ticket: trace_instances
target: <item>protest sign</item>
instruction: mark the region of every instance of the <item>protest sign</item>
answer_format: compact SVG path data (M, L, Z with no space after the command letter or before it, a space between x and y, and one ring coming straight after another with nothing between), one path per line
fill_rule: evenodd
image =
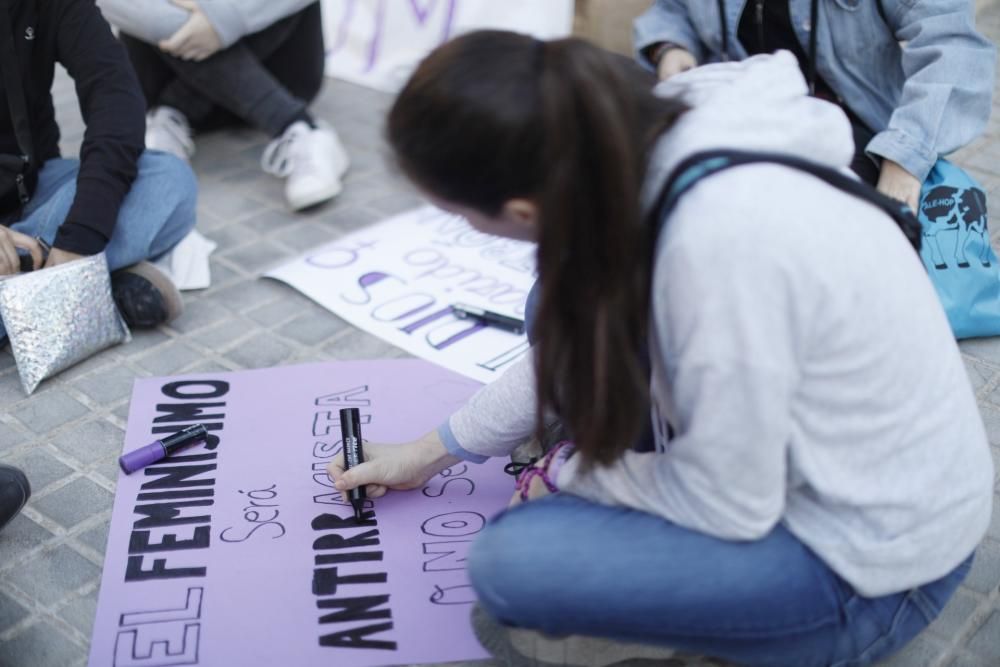
M455 465L413 492L392 492L368 505L360 526L329 480L325 466L341 454L339 408L358 407L365 441L407 442L432 429L467 399L479 384L417 359L335 363L136 381L124 449L130 451L196 422L208 427L209 440L118 480L89 662L92 667L167 667L177 665L336 665L344 667L453 661L485 657L470 628L469 614L474 597L465 574L465 558L473 538L510 497L513 482L502 471L503 461Z
M464 219L428 206L400 215L327 244L266 274L291 285L334 313L358 327L414 354L486 384L495 380L530 348L525 336L513 334L480 321L455 317L450 305L464 303L523 320L527 295L534 282L535 245L476 232Z
M504 29L531 34L542 39L564 37L570 33L573 17L573 0L505 0L501 3L494 0L323 0L324 28L327 47L327 74L376 89L394 92L402 86L420 59L438 45L461 33L483 28Z

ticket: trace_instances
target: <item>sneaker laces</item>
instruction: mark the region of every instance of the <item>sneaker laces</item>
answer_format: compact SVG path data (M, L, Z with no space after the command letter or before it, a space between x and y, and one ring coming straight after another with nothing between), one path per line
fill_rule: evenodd
M261 167L263 171L280 178L288 177L296 167L308 165L311 158L306 142L302 141L309 132L308 127L297 122L285 131L282 136L270 142L265 149L261 159Z

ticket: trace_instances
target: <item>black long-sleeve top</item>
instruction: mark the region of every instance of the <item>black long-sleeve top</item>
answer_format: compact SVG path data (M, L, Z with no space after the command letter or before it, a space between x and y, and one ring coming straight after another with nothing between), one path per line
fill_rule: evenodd
M80 153L80 167L75 198L65 221L59 229L53 246L72 252L91 255L104 249L114 229L122 202L137 175L139 157L144 147L145 104L138 82L124 49L115 38L93 0L8 0L0 3L0 12L8 3L14 35L0 35L3 40L14 39L35 150L34 171L47 160L59 157L59 129L56 123L51 91L56 63L62 64L74 81L86 130ZM20 154L11 119L5 90L0 79L0 153ZM33 186L35 179L33 174L29 181Z

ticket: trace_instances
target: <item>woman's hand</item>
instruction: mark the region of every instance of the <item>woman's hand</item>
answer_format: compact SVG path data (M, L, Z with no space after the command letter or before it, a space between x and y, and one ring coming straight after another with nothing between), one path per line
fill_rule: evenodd
M891 160L884 159L882 165L877 189L884 194L906 204L916 213L918 208L921 188L921 182L897 163Z
M189 11L191 15L187 22L183 25L169 38L160 42L158 46L163 51L180 59L192 61L203 61L221 49L222 45L221 39L210 21L195 0L171 0L175 5Z
M697 66L697 62L693 55L685 49L678 47L667 49L660 59L657 69L659 80L664 81L681 72L695 68Z
M31 255L33 268L41 268L43 255L41 247L35 239L24 234L0 225L0 275L12 275L20 272L20 260L17 253L18 248L28 251Z
M368 497L376 498L384 495L388 489L407 490L423 487L434 475L461 461L449 453L435 430L415 441L397 446L364 442L365 462L345 471L342 457L338 457L328 465L327 470L337 489L343 492L365 485Z
M82 258L83 255L63 250L53 247L49 253L48 259L45 264L45 268L49 268L70 262Z

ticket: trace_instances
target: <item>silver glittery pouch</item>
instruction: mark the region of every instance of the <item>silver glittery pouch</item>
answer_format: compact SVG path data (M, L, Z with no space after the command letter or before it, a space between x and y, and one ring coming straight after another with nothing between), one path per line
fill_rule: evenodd
M0 279L0 316L6 329L23 387L27 394L31 394L41 381L113 345L129 341L131 336L113 301L106 258L103 253L50 268Z

